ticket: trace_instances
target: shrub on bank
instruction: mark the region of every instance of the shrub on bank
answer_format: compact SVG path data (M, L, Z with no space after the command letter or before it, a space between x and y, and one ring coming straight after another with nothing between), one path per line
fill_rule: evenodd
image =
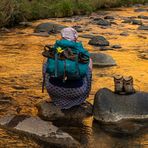
M148 2L148 0L0 0L0 27L5 26L12 26L17 24L21 21L40 19L52 17L59 17L70 16L80 14L88 14L100 8L106 8L124 5L126 4L143 3Z

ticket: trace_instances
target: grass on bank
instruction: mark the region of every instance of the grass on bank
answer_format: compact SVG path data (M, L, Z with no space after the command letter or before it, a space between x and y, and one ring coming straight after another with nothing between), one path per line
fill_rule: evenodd
M0 0L0 27L5 26L13 26L17 24L22 21L24 21L40 19L52 17L62 17L75 15L80 14L88 14L100 8L106 8L124 5L127 5L137 3L144 3L148 2L148 0Z

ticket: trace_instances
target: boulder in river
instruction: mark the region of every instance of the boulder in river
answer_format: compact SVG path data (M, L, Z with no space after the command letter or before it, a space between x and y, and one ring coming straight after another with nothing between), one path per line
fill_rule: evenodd
M131 18L126 18L121 22L124 23L132 23L132 22Z
M101 51L113 50L113 48L106 46L100 46L99 49Z
M43 101L38 104L37 103L38 112L38 116L43 119L48 121L65 120L76 120L83 121L81 120L87 117L92 116L92 105L88 102L82 103L81 105L72 107L72 108L64 110L64 109L62 110L58 107L53 104L52 102Z
M138 8L133 11L137 12L148 12L148 9L146 8Z
M107 41L105 37L101 36L95 36L93 37L92 37L90 41L89 40L88 44L96 46L109 46L109 41Z
M148 30L148 26L142 25L137 28L140 30Z
M110 20L116 19L112 16L105 16L104 19L112 19Z
M78 36L84 38L89 38L90 39L94 37L94 35L88 34L83 34Z
M148 60L148 52L142 52L137 56L140 58L146 60Z
M52 124L52 122L49 122L41 120L39 117L32 117L25 115L10 115L0 118L0 125L1 127L14 132L18 134L22 134L30 137L38 141L40 141L48 144L49 147L59 147L68 148L78 147L80 146L78 142L72 137L69 134L62 131L57 127Z
M143 24L141 20L132 20L132 24L135 25L142 25Z
M18 24L25 27L29 27L32 26L32 23L30 22L21 22Z
M111 23L108 21L104 19L100 18L95 18L93 21L95 24L103 26L111 26Z
M92 59L93 63L93 66L98 67L103 67L116 66L116 63L114 59L109 55L102 53L91 53L91 55L90 55Z
M62 29L66 27L66 26L61 25L50 22L46 22L48 23L42 23L37 26L34 31L36 33L47 32L48 34L53 33L57 33L61 31Z
M148 16L140 15L139 14L138 18L143 19L148 19Z
M143 128L147 128L148 126L148 93L144 92L137 92L133 94L129 95L120 95L116 94L110 90L106 88L102 88L104 89L101 89L96 93L94 101L94 106L93 111L94 119L98 121L105 126L103 127L107 129L105 130L109 130L115 132L127 134L132 134L142 129Z
M13 98L12 97L5 94L1 92L0 93L0 105L4 106L5 105L10 105L14 103L15 102Z
M128 32L123 32L119 34L122 36L129 36Z
M117 49L122 48L121 45L114 45L111 47Z
M84 30L85 29L81 26L77 25L76 26L72 26L72 28L73 28L78 32L83 32Z

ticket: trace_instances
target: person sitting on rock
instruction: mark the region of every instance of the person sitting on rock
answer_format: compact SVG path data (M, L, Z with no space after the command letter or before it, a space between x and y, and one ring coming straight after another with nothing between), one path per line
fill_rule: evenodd
M89 56L89 58L88 61L87 70L88 68L87 72L84 77L83 77L79 79L62 79L57 77L53 77L47 72L48 70L47 69L51 67L50 62L45 62L43 65L43 75L45 79L45 85L48 93L50 97L53 104L61 108L62 109L68 109L74 106L80 105L81 104L85 101L88 96L91 89L92 69L92 61ZM66 46L69 48L70 47L71 47L75 50L80 50L78 51L82 52L88 56L90 55L89 54L89 52L83 48L83 47L82 43L77 41L78 35L77 31L74 29L70 27L68 27L61 30L61 40L57 40L53 47L55 49L60 50L57 52L61 52L63 51L62 48Z

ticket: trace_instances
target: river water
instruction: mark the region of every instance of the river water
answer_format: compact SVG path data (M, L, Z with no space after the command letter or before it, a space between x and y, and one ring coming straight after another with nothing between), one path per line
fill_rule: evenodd
M79 34L87 34L102 35L108 39L111 45L121 44L122 48L112 50L102 51L88 44L89 39L79 38L79 40L83 42L85 48L86 48L91 52L102 52L111 55L117 63L117 66L108 68L94 69L93 74L92 89L88 101L93 103L94 94L99 89L105 87L113 89L113 80L112 76L115 74L129 75L133 75L136 89L143 91L148 91L148 60L141 58L141 54L148 58L148 35L147 31L137 30L138 25L127 24L121 23L125 17L128 17L142 15L147 15L147 12L134 12L134 8L121 8L119 9L114 9L106 11L101 11L92 14L92 17L99 17L105 14L110 15L115 17L114 23L112 26L105 29L93 24L89 23L90 21L89 17L85 16L80 16L81 20L77 22L63 22L64 18L43 20L34 21L31 27L23 28L18 27L10 29L9 33L1 32L0 35L0 95L6 94L11 101L9 103L1 104L0 102L0 117L7 114L14 113L24 114L36 116L37 110L34 105L42 100L48 99L47 93L42 94L41 91L42 78L41 73L41 67L43 60L41 53L45 44L54 44L56 39L61 37L58 35L51 35L48 37L43 37L30 35L33 31L36 25L45 22L54 22L60 24L69 26L76 25L83 25L86 31ZM64 124L56 123L65 131L66 131L79 141L84 147L93 148L148 148L148 133L133 136L135 137L123 137L119 135L117 136L104 132L97 124L93 123L93 118L89 118L84 120L81 124L70 123ZM10 148L25 147L29 148L48 147L39 144L31 139L12 133L0 128L0 148ZM121 36L122 31L130 34L127 36ZM143 23L148 25L148 20L142 19Z

